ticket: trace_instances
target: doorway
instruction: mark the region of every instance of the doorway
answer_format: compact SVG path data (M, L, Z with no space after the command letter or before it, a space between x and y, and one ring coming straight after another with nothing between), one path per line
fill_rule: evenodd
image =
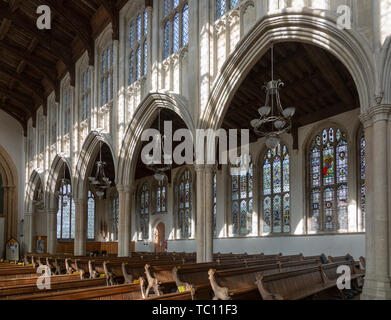
M155 230L155 253L160 253L165 252L165 224L162 222L160 222L157 226Z

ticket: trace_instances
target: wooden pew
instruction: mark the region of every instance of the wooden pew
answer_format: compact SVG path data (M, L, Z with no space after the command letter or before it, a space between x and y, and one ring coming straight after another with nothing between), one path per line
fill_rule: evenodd
M37 283L37 280L40 275L36 274L36 275L30 278L22 279L24 278L12 278L4 280L0 280L0 290L5 287L20 285L24 285L35 284ZM50 281L53 283L70 281L74 281L79 279L79 275L56 275L51 277Z

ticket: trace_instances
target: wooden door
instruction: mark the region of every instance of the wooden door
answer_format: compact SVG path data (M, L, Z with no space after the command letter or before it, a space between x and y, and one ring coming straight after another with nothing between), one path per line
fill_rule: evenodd
M164 223L160 222L156 228L155 233L155 251L156 253L160 253L165 251L165 227Z

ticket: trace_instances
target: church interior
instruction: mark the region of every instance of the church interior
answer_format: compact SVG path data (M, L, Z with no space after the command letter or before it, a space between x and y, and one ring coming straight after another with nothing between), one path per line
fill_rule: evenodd
M0 300L391 300L391 1L291 0L0 0Z

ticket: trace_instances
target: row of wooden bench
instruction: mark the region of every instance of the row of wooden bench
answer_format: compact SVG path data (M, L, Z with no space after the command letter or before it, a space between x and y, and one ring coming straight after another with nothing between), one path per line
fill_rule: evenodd
M336 290L337 269L341 264L349 265L352 272L352 280L357 281L365 275L350 256L330 258L326 259L327 264L319 265L325 257L305 257L301 255L284 257L280 255L270 257L256 257L244 259L233 259L228 256L218 262L204 264L184 263L169 261L157 261L151 258L146 266L145 262L133 258L125 259L121 258L112 262L108 262L104 259L97 259L93 261L84 257L74 257L44 256L45 262L52 269L51 261L64 261L66 275L56 275L51 277L51 289L43 292L37 288L36 283L38 275L34 274L36 268L23 266L12 266L13 274L18 276L22 270L32 273L24 278L6 278L0 281L1 292L0 299L31 300L52 299L68 300L99 299L113 299L117 300L140 299L184 300L188 299L207 300L212 298L225 300L230 299L300 299L317 295L332 290ZM114 285L114 275L112 271L116 269L120 264L124 284ZM42 258L35 255L26 255L27 264L37 260L37 265L43 265ZM81 266L86 264L90 266L95 263L93 271L81 272ZM0 280L2 271L9 270L10 266L0 265ZM81 273L88 275L88 279L80 280ZM76 270L79 274L72 274ZM103 286L110 283L110 287ZM356 287L360 286L358 281Z

